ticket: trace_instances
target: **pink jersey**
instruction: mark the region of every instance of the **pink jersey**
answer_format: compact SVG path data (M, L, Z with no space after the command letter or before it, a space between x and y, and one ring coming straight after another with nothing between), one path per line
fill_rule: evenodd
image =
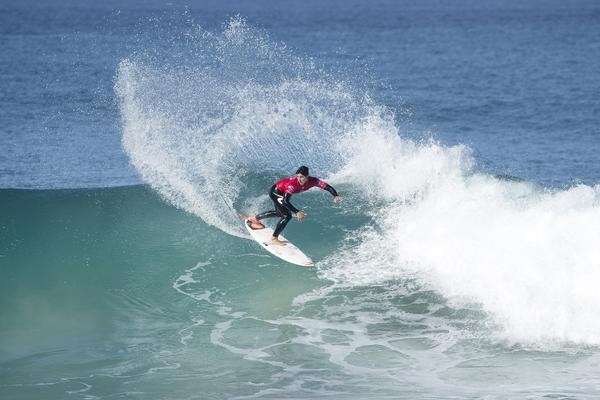
M317 186L322 189L325 189L328 185L326 182L322 181L315 177L309 176L307 182L302 186L298 181L297 176L293 176L288 178L284 178L276 182L275 185L278 191L285 193L291 194L300 193L310 189L311 188Z

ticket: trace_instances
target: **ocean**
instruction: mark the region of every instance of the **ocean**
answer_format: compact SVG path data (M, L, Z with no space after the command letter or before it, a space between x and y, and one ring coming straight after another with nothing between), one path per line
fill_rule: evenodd
M600 139L600 2L582 0L332 1L175 1L4 0L0 5L0 373L0 399L591 399L600 397ZM292 175L300 164L335 187L345 199L335 204L328 193L316 189L293 197L292 203L308 215L303 223L291 221L284 234L315 260L315 268L298 267L276 259L250 239L237 215L269 210L268 188L279 178Z

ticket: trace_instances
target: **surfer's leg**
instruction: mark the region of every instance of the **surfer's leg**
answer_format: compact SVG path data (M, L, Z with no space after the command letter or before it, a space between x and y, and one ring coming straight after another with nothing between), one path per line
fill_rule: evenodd
M281 218L276 227L273 233L273 237L276 239L286 226L289 221L291 220L292 216L292 215L288 210L288 213Z
M274 230L273 235L273 242L279 242L278 237L284 229L292 217L292 210L288 209L283 201L283 197L272 190L270 196L273 201L277 213L281 218Z
M273 210L271 211L267 211L254 216L249 218L249 219L257 222L261 220L262 219L275 217L279 217L281 216L277 211Z
M254 222L257 222L263 219L267 218L280 217L284 216L285 212L282 212L281 205L278 200L278 196L275 192L275 184L269 189L269 196L275 206L275 210L267 211L251 217L249 219Z

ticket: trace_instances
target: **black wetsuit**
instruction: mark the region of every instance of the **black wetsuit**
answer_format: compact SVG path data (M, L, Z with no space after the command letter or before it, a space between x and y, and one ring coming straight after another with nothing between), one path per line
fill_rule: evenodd
M288 179L296 185L287 191L278 190L278 185L281 187L285 187L285 179L278 182L269 189L269 196L273 202L276 210L267 211L257 215L254 217L258 220L266 218L279 217L281 218L277 224L273 234L274 237L278 237L292 217L292 213L297 213L300 211L290 203L290 198L292 194L288 191L293 191L297 193L310 189L312 187L317 186L330 193L335 197L339 195L334 188L328 184L313 177L310 177L306 185L297 185L289 177Z

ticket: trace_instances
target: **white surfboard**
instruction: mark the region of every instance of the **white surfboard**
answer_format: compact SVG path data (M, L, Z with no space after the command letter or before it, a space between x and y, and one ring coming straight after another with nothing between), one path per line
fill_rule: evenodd
M308 267L314 266L314 262L296 246L287 240L281 235L278 238L286 243L283 245L274 245L270 244L273 232L274 230L260 223L252 223L248 218L244 219L244 224L253 239L269 252L274 255L290 263L297 265Z

